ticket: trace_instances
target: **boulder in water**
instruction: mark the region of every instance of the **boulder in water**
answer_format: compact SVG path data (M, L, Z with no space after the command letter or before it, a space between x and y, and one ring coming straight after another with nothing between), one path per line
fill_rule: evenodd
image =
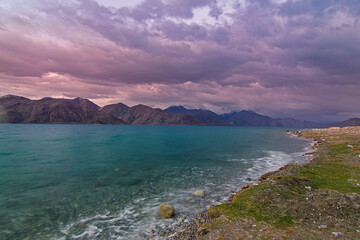
M158 216L162 217L169 218L173 217L175 213L175 208L171 205L167 203L163 203L159 206L158 215Z
M194 192L193 195L193 196L198 197L204 197L205 195L205 191L203 190L198 190Z

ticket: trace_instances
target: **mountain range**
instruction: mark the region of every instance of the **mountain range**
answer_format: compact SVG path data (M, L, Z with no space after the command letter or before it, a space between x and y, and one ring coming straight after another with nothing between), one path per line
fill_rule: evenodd
M129 107L122 103L118 103L105 106L100 108L100 112L104 112L112 115L125 122L129 124L140 125L206 125L203 121L185 114L170 113L162 110L158 108L152 108L148 106L142 105L138 105L131 107Z
M67 123L90 124L122 124L145 125L190 125L203 126L207 125L212 126L256 126L279 127L323 127L323 125L317 123L297 120L289 118L273 118L250 111L233 112L220 115L208 110L196 109L187 109L182 106L172 106L164 110L143 105L138 105L130 107L122 103L113 104L100 107L94 103L87 99L80 98L68 99L61 99L46 97L39 100L33 100L23 97L11 95L0 97L0 122L5 123Z
M360 126L360 118L351 118L349 119L348 119L344 121L334 125L335 126L340 127L355 126Z
M252 111L248 111L244 110L239 112L233 112L219 115L213 112L208 110L194 109L187 109L182 106L171 106L163 111L174 113L181 113L189 115L197 118L201 120L207 124L205 125L230 126L255 126L278 127L306 127L310 128L317 127L322 127L322 124L306 121L302 121L289 118L276 118L276 119L263 115L257 113Z
M126 124L126 123L110 114L105 112L99 111L100 107L88 100L80 98L70 99L56 99L47 97L39 100L32 100L22 97L10 95L7 95L0 98L0 122L5 123L72 123L95 124Z

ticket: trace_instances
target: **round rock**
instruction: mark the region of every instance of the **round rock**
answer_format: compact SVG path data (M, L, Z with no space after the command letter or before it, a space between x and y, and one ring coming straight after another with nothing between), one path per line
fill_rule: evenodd
M204 197L205 195L205 191L203 190L197 190L199 191L195 191L193 194L193 196L198 197Z
M158 215L158 216L162 217L169 218L173 217L175 213L175 208L171 205L167 203L163 203L159 206Z

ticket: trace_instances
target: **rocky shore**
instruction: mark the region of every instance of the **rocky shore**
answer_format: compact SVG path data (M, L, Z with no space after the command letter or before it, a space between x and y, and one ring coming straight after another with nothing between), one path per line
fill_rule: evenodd
M172 240L179 239L360 239L360 127L335 127L326 129L316 129L292 132L288 132L297 136L315 140L313 158L311 162L301 165L290 164L274 172L267 173L260 177L259 182L243 188L240 192L236 193L226 202L220 205L212 207L207 211L198 215L180 231L167 238Z

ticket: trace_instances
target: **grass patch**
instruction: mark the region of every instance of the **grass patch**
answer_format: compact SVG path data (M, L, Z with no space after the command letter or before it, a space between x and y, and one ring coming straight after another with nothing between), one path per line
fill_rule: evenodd
M335 190L342 193L351 193L353 192L360 193L360 188L353 183L348 179L358 179L360 175L360 168L358 167L340 164L338 163L325 163L323 164L308 166L304 167L301 173L300 172L301 176L306 178L312 181L312 187L319 189L328 189Z
M277 228L283 229L294 224L295 217L290 213L281 211L279 208L272 204L272 200L275 197L281 199L290 199L295 198L297 194L287 189L281 189L276 187L269 184L263 184L258 186L252 187L242 192L231 202L228 202L218 206L213 207L211 211L217 211L220 215L224 215L231 218L240 219L246 217L250 217L260 222L260 220L273 225Z
M338 155L341 154L351 154L352 150L346 147L349 144L333 144L335 145L330 145L329 148L329 155L332 156Z

